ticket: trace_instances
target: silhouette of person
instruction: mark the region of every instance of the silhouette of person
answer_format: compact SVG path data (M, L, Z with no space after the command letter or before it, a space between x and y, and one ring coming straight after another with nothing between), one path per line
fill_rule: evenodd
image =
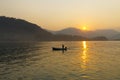
M62 43L62 49L64 49L64 45Z

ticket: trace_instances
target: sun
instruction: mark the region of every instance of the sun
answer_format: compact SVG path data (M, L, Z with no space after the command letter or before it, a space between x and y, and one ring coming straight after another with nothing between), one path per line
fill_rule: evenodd
M89 26L87 25L81 25L79 28L80 30L85 31L89 31Z
M87 27L85 26L83 26L82 30L86 31L87 29Z
M87 30L87 29L84 25L83 30Z

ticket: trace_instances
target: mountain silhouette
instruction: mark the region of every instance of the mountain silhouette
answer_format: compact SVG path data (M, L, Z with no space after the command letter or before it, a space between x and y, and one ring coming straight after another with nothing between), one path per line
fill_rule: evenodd
M55 34L60 34L73 35L81 35L82 31L80 29L69 27L71 28L66 28L59 31L52 32Z
M113 36L112 39L115 40L120 40L120 33L118 34Z
M0 41L42 41L51 40L51 38L53 35L49 32L43 29L37 25L26 21L21 19L12 18L10 17L0 16Z
M12 42L29 42L34 41L32 42L37 41L74 41L89 40L107 40L107 38L103 36L87 37L86 34L87 36L89 32L89 34L91 33L93 32L87 31L87 35L86 32L83 31L75 28L70 28L64 29L60 31L52 31L52 33L49 31L44 29L37 25L21 19L18 19L10 17L0 16L0 42L5 42L3 41Z
M99 37L99 39L103 37L105 37L109 39L113 39L113 36L117 35L115 36L117 37L119 33L120 35L120 32L110 29L97 30L93 31L85 31L75 28L69 27L71 28L67 28L57 31L52 32L54 31L51 32L54 34L58 34L71 35L83 36L89 38L95 39Z
M84 40L88 40L87 38L80 36L64 35L65 34L61 35L57 35L53 34L37 25L21 19L18 19L10 17L0 16L0 41L3 42L3 41L14 42L18 41L23 42L39 41L69 41Z

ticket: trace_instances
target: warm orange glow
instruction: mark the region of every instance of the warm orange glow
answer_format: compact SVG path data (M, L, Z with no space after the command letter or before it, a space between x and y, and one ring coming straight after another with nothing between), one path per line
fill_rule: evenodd
M83 48L85 51L87 47L86 42L87 41L83 41Z
M83 41L83 55L82 56L83 62L85 62L87 57L86 53L87 49L86 51L87 48L86 41Z
M87 30L87 27L85 26L84 25L83 30Z
M84 64L86 62L87 56L86 51L83 51L83 53L82 57Z
M84 41L82 42L83 46L83 52L81 57L82 59L83 64L80 66L84 69L86 69L87 57L87 52L86 54L87 50L87 46L86 41Z
M88 26L86 25L82 25L81 30L85 31L88 30Z

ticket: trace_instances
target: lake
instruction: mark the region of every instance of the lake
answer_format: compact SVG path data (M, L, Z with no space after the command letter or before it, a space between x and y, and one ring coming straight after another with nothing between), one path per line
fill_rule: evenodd
M0 80L120 80L120 41L69 41L65 42L63 41L57 42L57 41L55 42L48 42L28 43L0 43ZM68 50L63 52L64 51L52 51L52 47L61 47L62 43L63 44L68 47Z

